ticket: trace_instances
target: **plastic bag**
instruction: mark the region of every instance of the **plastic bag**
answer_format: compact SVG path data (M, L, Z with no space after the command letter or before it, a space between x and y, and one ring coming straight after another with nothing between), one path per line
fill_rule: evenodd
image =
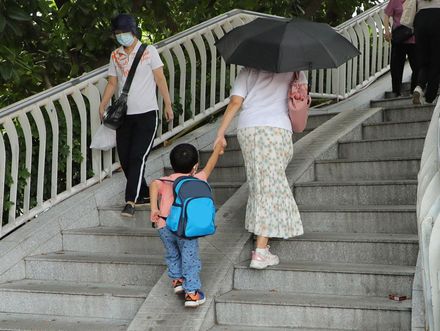
M93 136L90 148L94 149L105 150L103 151L109 150L116 146L116 131L111 129L107 127L102 124L97 130L94 136Z

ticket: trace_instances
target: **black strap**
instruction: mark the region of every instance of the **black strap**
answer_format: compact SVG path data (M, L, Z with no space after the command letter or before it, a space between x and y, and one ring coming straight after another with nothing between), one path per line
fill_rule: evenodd
M143 44L141 44L141 45L138 49L128 75L123 88L122 93L128 95L129 90L137 67L139 62L147 46Z

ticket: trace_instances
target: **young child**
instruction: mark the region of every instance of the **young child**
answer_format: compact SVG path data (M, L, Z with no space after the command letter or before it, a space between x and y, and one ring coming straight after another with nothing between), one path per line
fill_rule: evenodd
M200 278L201 264L197 239L186 239L180 238L170 231L166 226L165 218L169 215L171 206L174 200L173 187L173 181L182 176L186 176L190 175L202 180L207 180L214 168L218 160L219 155L223 154L223 148L221 144L217 144L205 167L202 171L198 172L199 158L197 149L192 144L179 144L171 150L170 157L171 165L175 173L165 177L153 181L150 186L151 212L151 220L158 230L161 239L165 247L166 253L165 257L168 268L168 274L172 281L172 285L176 294L185 293L185 307L196 307L202 304L206 301L205 295L201 290L201 283Z

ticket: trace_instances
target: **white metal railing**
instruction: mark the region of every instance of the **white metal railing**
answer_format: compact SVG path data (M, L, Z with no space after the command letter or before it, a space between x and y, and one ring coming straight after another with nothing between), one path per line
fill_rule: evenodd
M440 101L438 101L432 116L430 124L425 141L418 178L417 209L418 230L421 256L422 275L424 292L425 306L425 319L428 324L430 330L436 331L440 330L440 129Z
M102 152L88 149L90 138L99 126L98 107L106 82L107 65L89 73L9 106L0 110L0 210L8 210L0 214L0 238L51 206L96 183L112 173L119 165L115 151ZM156 44L164 62L172 101L181 112L173 122L166 126L160 121L155 145L196 124L227 105L229 91L237 73L237 66L225 64L216 51L214 43L232 28L246 23L257 17L267 17L271 15L239 10L233 10L196 26ZM363 54L337 69L312 71L312 95L316 97L345 98L359 90L387 70L389 45L383 42L382 11L383 3L339 26L337 30L349 39L361 50ZM163 100L159 97L159 112L162 119Z
M384 40L383 33L384 29L383 24L383 20L384 16L383 11L388 2L389 1L379 4L343 23L334 29L349 40L360 50L361 54L357 57L349 61L338 68L334 69L324 69L312 72L312 96L344 99L363 89L374 81L380 76L389 70L390 52L390 44Z

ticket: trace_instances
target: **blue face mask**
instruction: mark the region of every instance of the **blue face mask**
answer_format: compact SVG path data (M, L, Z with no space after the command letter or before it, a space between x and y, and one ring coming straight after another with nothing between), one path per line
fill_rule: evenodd
M118 42L120 44L125 47L127 47L133 44L134 40L134 37L131 32L127 32L125 33L121 33L116 35L116 39Z

